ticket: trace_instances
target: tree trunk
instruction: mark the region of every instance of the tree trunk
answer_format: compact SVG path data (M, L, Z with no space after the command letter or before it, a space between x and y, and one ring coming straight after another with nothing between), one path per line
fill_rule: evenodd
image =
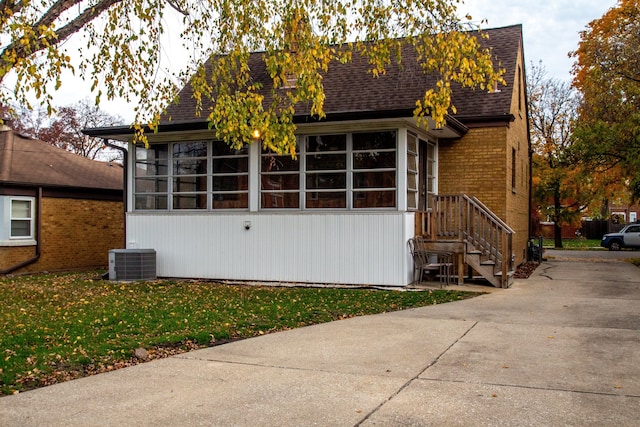
M607 198L605 198L601 206L600 214L601 218L609 219L609 199Z
M559 191L558 187L554 192L554 247L557 249L563 249L562 240L562 229L560 224L561 214L561 203Z

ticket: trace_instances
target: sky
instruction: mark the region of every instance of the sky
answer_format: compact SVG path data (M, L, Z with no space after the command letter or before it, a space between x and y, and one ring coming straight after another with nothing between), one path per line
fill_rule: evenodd
M549 76L562 80L571 81L571 70L574 60L568 57L568 53L577 49L580 38L579 33L593 20L601 17L618 2L614 0L539 0L536 5L531 1L495 0L467 0L458 7L461 16L468 12L472 17L474 22L487 21L481 24L481 28L493 28L522 23L526 68L530 68L532 63L536 65L541 61Z
M532 1L494 0L466 0L458 8L460 16L470 13L474 22L487 21L480 24L482 28L493 28L517 24L523 24L523 34L526 68L530 68L532 63L536 65L541 61L549 77L570 81L573 59L568 57L568 53L576 49L580 39L579 34L592 20L600 18L608 9L616 5L616 0L539 0L535 6ZM77 84L63 85L61 90L55 97L55 105L67 105L89 96L89 86L82 90ZM102 110L114 115L118 115L129 121L133 120L133 108L120 101L101 103Z

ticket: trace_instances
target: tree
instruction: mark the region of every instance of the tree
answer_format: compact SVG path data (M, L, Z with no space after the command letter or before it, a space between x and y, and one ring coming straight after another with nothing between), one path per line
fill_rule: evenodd
M88 128L103 127L118 125L123 123L123 119L109 114L101 110L89 99L84 99L74 104L58 108L52 116L47 116L41 108L33 112L23 108L14 108L20 113L15 116L14 128L22 134L38 139L65 150L94 160L103 160L108 161L121 160L121 154L104 146L102 139L88 136L82 133L82 129Z
M582 102L579 109L580 122L575 132L577 145L592 170L608 175L617 174L636 198L640 197L640 49L640 0L619 0L616 6L608 10L602 17L591 22L582 33L578 49L571 54L576 60L573 70L573 85L582 93Z
M425 127L429 116L441 127L448 112L456 112L450 98L452 84L484 89L503 81L502 72L493 66L491 50L480 47L483 34L476 32L470 16L461 19L456 15L458 0L403 0L391 2L384 0L204 0L0 0L0 40L6 41L0 49L0 85L12 73L17 78L13 91L1 86L0 103L5 104L10 97L22 104L28 104L27 94L32 92L51 109L51 84L56 88L62 84L59 75L65 69L76 70L97 89L97 102L104 94L109 99L119 96L136 103L136 137L144 141L144 122L155 131L164 107L176 100L176 89L190 81L197 101L212 100L213 110L201 111L218 137L236 146L253 141L257 132L265 146L279 152L295 152L293 115L298 104L305 103L313 115L324 117L322 75L333 61L347 62L356 54L364 55L369 61L372 78L379 76L394 62L401 64L401 43L412 46L425 72L438 74L440 80L417 100L414 115ZM251 80L248 60L250 52L261 51L267 74L274 86L266 102L262 85ZM186 65L178 72L172 72L163 51L170 30L181 38ZM74 67L64 42L75 34L83 37L80 66Z
M549 217L554 223L554 239L556 248L562 248L561 226L566 224L570 224L578 218L580 213L587 205L589 192L584 190L588 184L581 173L578 159L573 149L573 130L577 114L578 98L568 83L547 76L545 69L541 63L537 66L532 65L527 77L527 84L530 125L533 154L533 194L536 204L541 206L542 213Z

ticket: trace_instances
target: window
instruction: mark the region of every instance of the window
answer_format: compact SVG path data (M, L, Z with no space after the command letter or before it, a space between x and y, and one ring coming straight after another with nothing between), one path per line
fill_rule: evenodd
M305 208L347 208L347 142L346 135L318 135L306 137L305 146L305 173Z
M372 208L392 208L396 206L396 131L343 134L311 135L300 137L296 159L292 159L289 155L279 156L264 150L261 159L261 172L260 205L262 209L290 208L295 209L349 209Z
M248 173L249 163L248 148L245 147L240 150L233 149L223 142L215 141L212 146L212 209L248 209Z
M296 209L300 207L300 167L299 156L295 159L288 155L276 155L268 151L263 151L261 158L261 199L260 203L262 208L292 208Z
M15 198L10 200L10 239L33 239L33 218L34 214L33 209L33 199L19 199Z
M207 209L207 142L198 141L196 142L174 143L172 151L172 205L173 209Z
M407 201L408 209L418 209L418 140L417 136L409 133L407 136Z
M166 144L152 144L148 149L136 147L134 187L134 205L136 210L195 210L218 209L248 209L248 151L246 147L240 150L231 149L228 145L218 141L191 141Z
M427 150L426 163L425 167L426 171L426 180L427 178L426 187L426 208L430 209L429 203L432 198L436 193L436 146L434 142L421 141L421 144L426 144Z
M517 156L516 149L512 147L511 164L511 178L512 192L516 193L517 175L516 162Z
M168 145L163 144L161 145L151 145L147 150L143 147L136 147L135 177L134 181L135 209L140 210L148 209L157 210L163 210L168 208L168 180L169 176L168 155Z
M396 131L392 132L361 133L353 134L353 166L354 208L372 208L396 207Z

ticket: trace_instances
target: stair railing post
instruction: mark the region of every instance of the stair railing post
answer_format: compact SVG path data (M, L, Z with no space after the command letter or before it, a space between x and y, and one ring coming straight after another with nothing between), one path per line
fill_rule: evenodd
M509 233L502 233L502 253L501 274L502 272L501 281L501 288L508 288L508 277L509 265L511 261L511 255L509 246L508 242L509 238Z

